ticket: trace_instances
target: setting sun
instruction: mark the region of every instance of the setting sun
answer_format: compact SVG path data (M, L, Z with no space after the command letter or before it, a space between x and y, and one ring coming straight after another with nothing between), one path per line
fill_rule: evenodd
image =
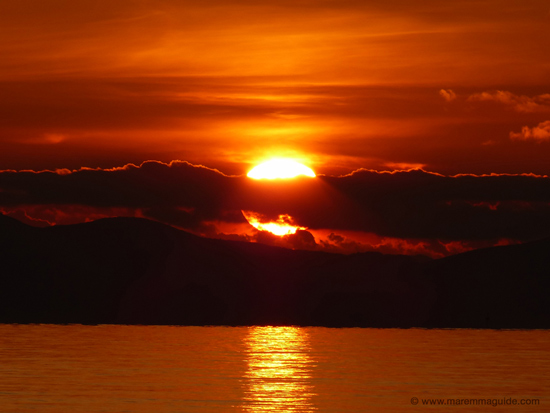
M0 412L62 411L213 412L390 412L459 405L478 412L512 404L534 413L542 413L550 399L550 0L320 0L81 0L0 0L0 77Z
M281 215L280 214L276 220L267 220L259 214L251 211L243 211L242 212L247 221L255 228L260 231L267 231L275 235L280 236L292 234L295 234L297 230L305 230L306 228L295 225L292 218L288 214Z
M251 171L248 172L247 176L254 179L281 179L294 178L303 175L309 177L316 177L316 174L308 167L298 162L291 159L272 159L254 167Z

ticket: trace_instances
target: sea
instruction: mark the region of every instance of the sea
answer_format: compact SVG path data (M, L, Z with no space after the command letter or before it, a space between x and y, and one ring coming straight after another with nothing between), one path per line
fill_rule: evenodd
M340 328L255 326L251 327L213 327L85 325L0 325L0 412L130 412L134 413L195 412L376 412L550 412L550 330L452 330Z

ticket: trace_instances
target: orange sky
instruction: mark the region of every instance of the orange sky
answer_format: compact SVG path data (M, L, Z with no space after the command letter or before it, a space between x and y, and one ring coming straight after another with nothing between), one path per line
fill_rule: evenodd
M203 2L161 1L100 1L24 0L0 5L0 113L0 169L42 169L119 166L129 162L182 159L220 169L226 173L241 174L262 157L287 154L307 159L317 172L337 174L363 167L388 170L417 165L443 173L533 172L546 174L550 158L550 96L550 7L546 0L465 2L413 1L207 1Z
M70 223L113 215L146 216L209 236L253 237L236 204L232 210L186 198L183 204L161 197L176 209L169 213L148 202L98 202L61 196L65 184L58 183L56 196L32 195L38 184L30 181L48 181L47 175L12 175L5 170L47 170L91 168L119 168L153 159L176 181L182 163L165 166L175 159L206 166L213 176L241 176L262 160L276 156L292 157L306 164L322 177L323 188L341 195L339 199L362 205L386 224L367 226L370 218L353 215L365 225L358 233L349 222L334 221L328 229L316 221L307 226L329 251L336 245L353 251L357 242L366 242L384 252L447 254L474 247L526 240L542 235L519 230L497 231L497 223L535 208L543 217L550 202L533 192L524 198L515 181L502 177L508 188L489 198L478 192L467 178L461 179L461 197L432 200L422 185L434 177L462 174L550 174L550 6L547 0L425 1L385 0L355 1L327 0L227 1L133 0L22 0L0 3L0 210L31 222ZM414 167L435 173L423 175L418 184L427 200L420 210L443 214L439 225L459 221L470 212L479 218L499 209L488 235L413 230L401 232L392 227L399 208L387 215L380 206L394 195L381 191L380 205L355 195L361 190L377 192L386 178L374 171L406 170ZM86 170L60 178L89 185L98 179ZM275 210L262 203L256 213L287 214L291 208ZM523 177L522 184L546 186L543 177ZM344 212L335 207L318 214L326 218ZM397 202L416 202L412 191ZM303 233L294 246L312 241ZM150 183L150 163L141 177ZM364 167L370 173L348 175ZM392 184L406 178L394 176Z

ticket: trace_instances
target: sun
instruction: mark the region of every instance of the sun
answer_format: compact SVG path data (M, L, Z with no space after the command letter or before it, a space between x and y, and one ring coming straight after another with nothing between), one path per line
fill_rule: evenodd
M316 177L316 174L308 167L294 160L282 158L282 159L277 158L261 163L248 172L247 176L254 179L283 179L294 178L298 176Z
M242 212L246 220L255 228L260 231L267 231L275 235L280 236L295 234L299 230L305 230L306 228L294 224L293 219L287 214L279 215L276 220L266 220L261 214L250 211L243 211Z

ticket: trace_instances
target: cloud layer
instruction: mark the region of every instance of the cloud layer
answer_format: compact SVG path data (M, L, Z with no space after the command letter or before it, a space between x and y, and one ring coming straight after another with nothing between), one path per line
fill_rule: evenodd
M537 142L541 142L550 140L550 121L545 121L540 123L536 126L531 128L525 125L519 133L510 132L510 138L514 140L532 140Z
M407 250L406 244L424 242L432 250L438 245L449 253L466 245L489 245L501 242L518 242L550 236L550 178L532 175L468 175L446 176L418 170L401 171L393 173L361 170L345 176L322 176L284 181L257 181L241 176L227 176L215 170L178 161L167 164L149 160L140 166L130 165L113 169L88 169L56 172L6 171L0 173L0 207L3 211L39 224L80 222L98 217L123 215L147 217L204 235L258 241L258 233L248 225L241 211L252 211L274 219L284 214L291 216L295 223L308 229L283 239L266 234L261 235L265 242L309 249L326 248L354 250L350 238L341 234L361 234L373 244L393 245L393 251ZM323 232L331 235L317 241L310 235Z
M474 102L476 101L481 102L496 102L513 107L517 112L532 113L539 112L546 113L550 112L550 94L548 93L543 94L532 97L521 95L516 95L508 91L496 90L498 91L476 93L471 95L467 100Z

